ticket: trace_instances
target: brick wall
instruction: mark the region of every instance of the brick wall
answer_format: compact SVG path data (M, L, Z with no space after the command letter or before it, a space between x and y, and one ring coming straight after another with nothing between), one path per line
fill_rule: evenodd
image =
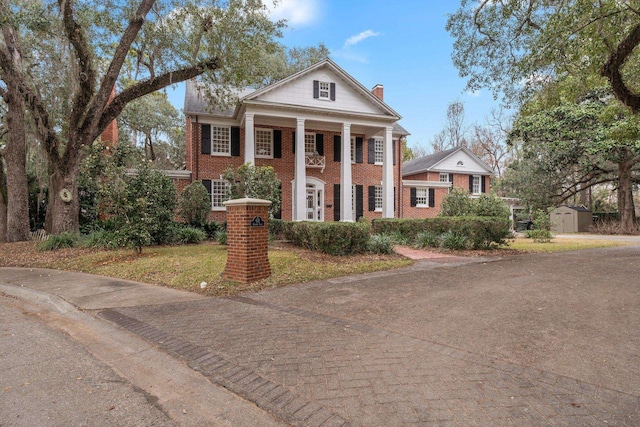
M227 167L237 168L244 163L245 151L244 147L245 133L244 128L240 128L240 156L234 157L228 156L202 155L200 149L200 138L201 126L197 125L192 119L187 118L187 169L191 170L193 179L220 179L220 176ZM292 216L292 183L295 171L295 155L293 151L293 133L296 128L256 125L255 128L266 128L282 131L282 158L264 159L255 157L255 166L272 166L282 183L282 219L290 220ZM333 221L334 215L334 184L340 184L340 162L334 161L334 136L340 136L341 132L331 132L308 128L304 131L323 134L325 165L324 171L314 168L306 168L306 177L313 177L325 182L324 193L324 221ZM367 141L362 134L352 134L352 136L363 138L363 163L352 164L352 177L353 185L363 185L363 214L365 218L380 218L382 213L368 210L368 186L381 185L382 177L382 165L368 164L367 147ZM401 145L396 141L396 165L394 165L394 180L397 188L400 174ZM212 211L210 219L223 222L226 218L225 211ZM396 196L399 201L400 195L396 190Z

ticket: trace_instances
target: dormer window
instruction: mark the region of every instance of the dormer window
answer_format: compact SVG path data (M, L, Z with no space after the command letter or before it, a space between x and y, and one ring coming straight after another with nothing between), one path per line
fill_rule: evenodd
M324 81L313 80L313 94L315 99L319 99L326 100L335 101L335 83Z

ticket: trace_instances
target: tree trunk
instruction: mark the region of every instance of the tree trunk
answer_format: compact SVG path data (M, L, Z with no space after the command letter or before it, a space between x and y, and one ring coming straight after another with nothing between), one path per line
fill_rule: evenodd
M79 211L78 188L77 182L79 171L79 157L75 156L67 163L60 161L51 162L50 166L51 174L49 181L49 195L45 223L47 232L51 234L59 234L63 232L78 232L79 228Z
M4 171L4 164L2 155L0 152L0 243L3 243L7 241L6 230L7 232L7 214L6 195L6 191Z
M7 142L4 154L7 172L6 229L6 242L28 241L30 237L28 198L28 186L26 170L26 150L25 121L25 108L23 100L18 94L17 88L11 87L11 84L7 84L8 89L7 124L8 131Z
M635 225L635 210L633 198L631 173L632 163L629 159L625 159L618 164L619 174L618 199L618 208L620 219L621 231L626 234L637 232Z

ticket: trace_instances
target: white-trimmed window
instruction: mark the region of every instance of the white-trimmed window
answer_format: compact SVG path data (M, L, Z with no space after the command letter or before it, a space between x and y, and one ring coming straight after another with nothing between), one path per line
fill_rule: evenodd
M316 154L316 134L314 133L305 133L305 140L304 138L305 146L305 154L308 155L312 155Z
M330 98L330 83L328 82L319 81L318 85L319 89L318 95L319 99L324 99L329 100Z
M225 208L223 204L227 197L229 183L225 180L211 180L211 196L212 210L224 210Z
M383 203L383 187L379 185L380 186L375 186L375 211L377 212L382 211Z
M256 158L273 158L273 130L269 129L255 128L255 154Z
M384 140L381 138L375 138L374 141L375 164L383 164L384 158Z
M481 178L479 175L475 175L473 176L472 187L472 194L476 195L481 193Z
M442 182L449 182L449 174L447 173L440 173L439 176L439 181Z
M351 163L355 164L356 162L356 138L355 136L351 136L351 144L350 149L351 159Z
M428 192L429 194L428 188L424 187L417 187L416 190L416 206L419 207L427 207L429 206L428 201Z
M218 126L211 125L211 155L230 155L230 127L226 127Z

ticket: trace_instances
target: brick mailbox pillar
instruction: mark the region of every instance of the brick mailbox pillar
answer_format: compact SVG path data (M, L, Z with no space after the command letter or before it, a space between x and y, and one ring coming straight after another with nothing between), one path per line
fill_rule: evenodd
M243 198L224 202L227 213L227 261L223 275L225 279L245 283L254 282L270 276L271 272L268 257L268 209L272 202L266 200Z

